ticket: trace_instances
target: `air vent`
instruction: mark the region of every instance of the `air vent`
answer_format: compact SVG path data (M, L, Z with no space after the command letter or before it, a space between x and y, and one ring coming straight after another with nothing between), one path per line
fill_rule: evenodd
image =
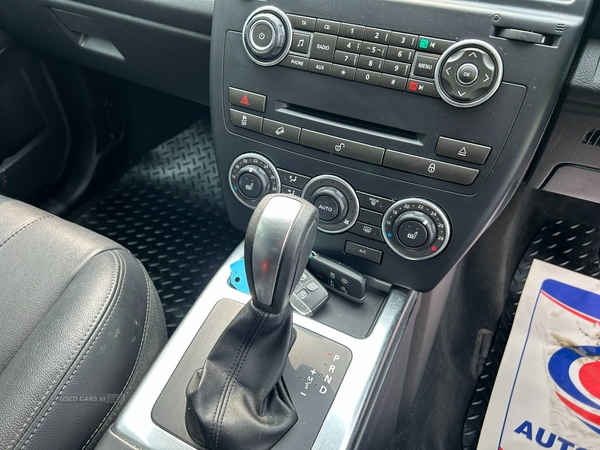
M600 129L593 128L589 128L583 137L581 141L584 144L600 146Z

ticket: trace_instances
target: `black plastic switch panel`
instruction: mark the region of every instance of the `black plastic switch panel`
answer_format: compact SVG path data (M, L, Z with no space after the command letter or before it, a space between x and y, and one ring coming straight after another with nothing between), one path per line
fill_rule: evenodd
M238 127L243 128L259 133L262 131L263 119L262 117L257 116L243 112L232 109L230 109L230 117L233 124Z
M330 289L355 302L362 303L366 295L367 284L364 275L345 265L337 261L328 258L321 255L313 254L308 262L308 267L310 271Z
M244 90L232 87L229 87L229 103L233 105L242 107L261 112L265 112L266 106L266 96L249 91Z
M378 264L380 264L383 256L383 252L379 250L368 247L351 241L346 241L345 250L343 251L347 254Z
M481 145L453 139L445 137L440 137L436 147L435 154L439 156L443 156L454 159L481 165L485 163L491 151L491 147Z

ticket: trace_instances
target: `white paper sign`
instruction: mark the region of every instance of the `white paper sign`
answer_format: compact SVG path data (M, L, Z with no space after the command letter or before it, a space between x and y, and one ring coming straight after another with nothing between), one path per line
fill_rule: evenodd
M520 300L514 323L495 383L477 450L589 450L600 449L600 281L536 260L533 264Z

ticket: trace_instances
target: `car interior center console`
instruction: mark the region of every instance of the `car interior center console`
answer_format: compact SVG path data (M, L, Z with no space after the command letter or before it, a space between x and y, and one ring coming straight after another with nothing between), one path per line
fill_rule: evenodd
M211 57L211 109L219 169L230 219L237 227L244 229L254 206L269 192L285 192L304 197L319 208L321 219L315 249L366 274L419 291L430 291L465 253L505 205L525 173L555 105L577 47L591 1L560 2L518 1L511 2L381 1L261 1L231 0L215 4Z
M211 52L211 111L218 166L229 218L235 226L255 234L253 212L262 213L265 195L281 193L303 198L317 209L318 223L311 266L330 289L331 299L316 314L309 308L292 316L297 338L282 369L284 382L299 419L272 448L381 448L389 444L402 405L405 386L419 384L418 375L410 375L412 338L422 298L445 278L506 204L523 178L564 84L591 7L591 0L560 1L512 0L502 2L417 0L373 1L224 0L215 2ZM202 435L203 402L189 400L204 394L192 375L218 357L212 351L222 345L229 329L260 295L241 292L232 280L233 267L243 258L269 248L267 239L238 247L198 299L99 448L215 448L214 435ZM265 234L280 243L283 227L271 226ZM418 352L423 369L430 349ZM272 215L287 218L283 207ZM354 304L345 300L356 290ZM245 425L253 415L238 418ZM267 263L263 270L280 269ZM219 399L214 412L222 411Z

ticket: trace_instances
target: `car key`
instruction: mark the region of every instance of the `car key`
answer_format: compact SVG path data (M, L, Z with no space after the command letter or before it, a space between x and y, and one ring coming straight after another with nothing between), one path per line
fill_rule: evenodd
M290 298L290 302L295 311L302 315L309 317L313 316L320 308L322 308L329 298L329 293L318 280L316 280L306 269Z
M366 296L367 288L367 282L364 275L349 267L339 262L313 252L309 260L308 265L309 270L331 290L347 299L357 303L363 303Z

